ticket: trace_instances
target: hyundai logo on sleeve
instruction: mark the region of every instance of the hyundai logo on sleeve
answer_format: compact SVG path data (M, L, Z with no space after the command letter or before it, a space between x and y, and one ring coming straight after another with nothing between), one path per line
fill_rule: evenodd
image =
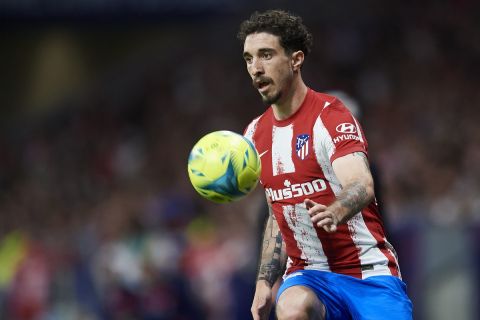
M357 132L356 127L354 124L350 123L341 123L336 127L336 131L342 133L347 133L352 134Z

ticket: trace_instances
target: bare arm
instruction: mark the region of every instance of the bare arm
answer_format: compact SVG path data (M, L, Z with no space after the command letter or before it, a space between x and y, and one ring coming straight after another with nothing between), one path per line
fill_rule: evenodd
M361 152L356 152L337 159L332 164L334 171L342 186L342 191L337 197L336 201L329 206L339 215L340 222L344 222L360 211L374 199L374 189L373 180L366 155Z
M272 287L279 278L282 273L286 265L286 255L285 247L278 224L273 213L269 200L269 215L265 225L265 229L263 239L262 251L260 257L255 294L251 309L252 315L254 320L268 320L270 312L273 303L273 292Z
M374 198L373 180L365 153L360 152L356 152L339 158L332 163L333 169L338 179L342 186L342 191L337 195L337 199L329 205L318 204L308 199L304 200L306 205L312 218L312 222L316 223L319 227L323 227L328 232L332 232L336 231L337 225L347 221L371 202Z
M286 256L283 239L277 222L273 214L271 206L269 204L269 215L265 227L263 238L262 250L258 270L257 281L263 280L267 282L271 287L283 272L286 264Z

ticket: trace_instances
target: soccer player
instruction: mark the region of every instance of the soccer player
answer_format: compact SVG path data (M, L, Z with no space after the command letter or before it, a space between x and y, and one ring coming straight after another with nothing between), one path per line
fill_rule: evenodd
M277 9L261 13L256 12L240 26L238 37L243 42L243 55L249 74L268 110L252 121L245 130L245 136L253 142L259 152L262 163L261 183L266 192L269 212L265 228L255 293L251 310L254 319L268 319L273 304L272 287L283 274L283 280L276 296L276 314L278 319L412 319L412 305L406 293L406 285L402 282L395 251L386 238L374 196L372 176L369 168L366 138L358 122L340 100L333 96L316 92L307 86L302 79L301 71L305 57L309 54L313 38L299 17Z

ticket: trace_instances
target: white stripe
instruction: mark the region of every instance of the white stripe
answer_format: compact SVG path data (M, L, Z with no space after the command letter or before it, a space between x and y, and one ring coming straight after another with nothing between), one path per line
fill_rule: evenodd
M374 264L374 270L366 270L362 271L362 277L364 278L375 275L390 275L391 273L388 267L388 260L377 246L377 242L368 229L361 214L357 214L351 219L347 223L352 239L359 251L360 260L362 265ZM335 174L332 166L330 162L330 158L335 150L331 136L323 123L320 116L315 123L313 133L315 152L317 160L323 171L336 197L340 192L342 188Z
M273 177L281 174L295 172L295 168L292 157L292 147L293 129L293 125L291 124L284 127L279 127L273 126L272 131L272 161Z
M245 132L244 136L253 143L255 144L255 142L253 140L253 136L256 130L258 122L261 117L262 116L260 116L256 118L250 123L245 131Z
M329 106L330 104L330 102L326 101L324 105L323 109Z
M313 128L313 144L317 161L321 168L335 195L338 195L341 190L341 186L333 170L333 168L330 162L330 158L336 150L331 137L323 122L319 116L316 121Z
M362 270L362 278L365 278L376 275L391 275L391 272L388 266L388 259L377 246L377 242L368 229L361 213L358 213L347 222L348 227L352 239L359 251L359 258L362 265L374 265L374 270Z
M289 257L287 257L287 260L285 272L283 276L284 281L287 276L287 273L289 269L290 269L293 264L293 262L291 258Z
M399 267L399 263L397 254L393 246L389 243L385 237L383 239L384 243L385 241L386 247L389 252L393 257L396 265L397 267L398 276L401 280L402 279L401 272Z
M325 270L328 271L330 270L327 259L323 250L323 247L304 204L301 203L294 206L290 205L282 206L285 220L292 231L298 247L301 252L301 259L305 260L308 265L305 269Z

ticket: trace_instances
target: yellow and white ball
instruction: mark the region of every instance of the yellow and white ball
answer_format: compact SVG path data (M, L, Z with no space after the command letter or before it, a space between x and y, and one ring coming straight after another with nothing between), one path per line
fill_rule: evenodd
M261 170L261 165L260 158L253 144L243 136L234 132L225 130L212 132L204 136L195 144L190 153L188 161L188 172L191 183L197 192L202 196L209 200L219 203L224 203L229 202L243 198L255 188L258 182Z

